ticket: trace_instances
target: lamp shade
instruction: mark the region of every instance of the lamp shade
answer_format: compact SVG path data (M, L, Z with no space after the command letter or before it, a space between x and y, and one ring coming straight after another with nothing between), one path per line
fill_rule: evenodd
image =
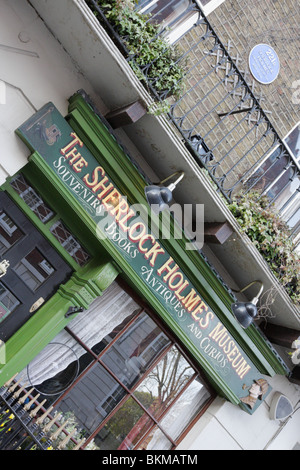
M256 306L264 287L262 281L255 280L246 286L242 289L238 291L231 289L235 292L242 292L246 290L251 286L257 283L261 284L260 285L260 289L257 295L253 298L251 302L236 302L231 305L232 312L235 317L242 327L245 328L249 327L257 315L258 311Z
M145 193L147 201L153 211L157 214L162 211L169 208L169 204L172 200L172 191L167 187L155 185L150 185L145 188Z
M184 172L177 172L159 183L160 184L145 186L145 195L148 203L155 214L158 214L164 210L169 209L169 204L172 200L173 196L172 197L172 192L175 188L177 184L184 176ZM179 175L177 179L166 187L162 184L164 183L172 178Z
M250 302L235 302L235 303L231 305L231 307L233 314L242 327L245 328L249 327L253 321L257 314L257 306Z
M270 418L276 420L282 420L287 418L293 413L294 409L292 404L288 398L279 392L275 392L273 396L271 404L269 414L270 412Z

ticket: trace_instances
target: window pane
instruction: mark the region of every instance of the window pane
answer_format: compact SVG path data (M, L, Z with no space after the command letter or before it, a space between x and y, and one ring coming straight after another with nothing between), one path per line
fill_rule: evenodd
M38 217L43 223L47 222L54 214L52 210L46 205L42 199L28 183L22 174L18 174L10 183L11 185L19 195L30 208Z
M90 258L89 254L86 252L80 244L60 220L52 225L50 229L51 232L54 236L69 254L80 266L84 266Z
M94 358L66 331L62 330L29 364L18 376L17 380L22 379L22 384L28 384L28 382L41 394L40 401L46 398L47 400L45 407L49 406L61 396L64 391L73 384L76 379L94 362Z
M295 227L299 222L300 220L300 207L287 222L288 226L291 228Z
M158 417L174 399L190 379L194 372L193 368L189 364L174 346L155 367L151 371L134 393L136 397L147 409L154 417Z
M295 175L293 168L290 168L284 171L284 172L276 182L270 189L266 194L269 199L272 200L278 195L276 194L280 194L283 189L285 190L290 187L289 186L290 182L293 180L293 176ZM276 199L276 205L278 205L278 201ZM280 173L278 172L277 177ZM274 180L276 178L273 178L273 182Z
M137 444L145 433L154 424L148 416L138 404L130 397L113 416L101 430L94 439L94 443L99 450L130 450Z
M155 427L150 433L143 441L138 448L138 450L170 450L173 446L172 442L168 439L158 427Z
M150 1L152 0L142 1L138 1L140 13L151 14L151 21L158 23L162 23L166 27L177 19L188 8L189 4L189 0L178 0L172 1L164 0Z
M1 283L0 284L0 322L1 322L11 313L15 310L20 303L14 295Z
M29 364L26 372L31 385L35 387L38 392L42 395L49 396L54 396L56 398L71 385L78 376L83 368L80 364L80 356L84 358L85 352L78 344L76 349L68 345L56 341L56 338L44 348Z
M141 376L165 347L169 344L169 340L156 324L155 324L147 314L142 314L118 340L114 344L103 356L102 360L118 378L123 383L128 387L132 387Z
M116 335L128 322L132 317L141 310L137 303L114 281L110 287L106 289L102 296L94 300L87 310L77 315L68 325L72 332L82 340L94 353L99 354L112 340Z
M201 409L210 396L208 391L199 380L194 380L179 398L173 405L170 410L160 423L163 428L173 440L176 440Z
M298 124L288 135L284 140L296 160L300 161L300 144L299 146L300 138L300 124Z
M15 266L14 270L17 274L23 281L32 291L36 291L48 278L54 271L54 269L51 265L43 256L37 249L34 249Z
M4 254L8 249L20 240L23 236L22 232L17 226L11 218L4 212L0 210L0 255Z
M87 436L91 434L100 424L103 420L115 407L126 394L122 387L114 380L102 366L97 364L82 376L81 380L72 387L68 394L59 404L58 409L65 413L71 413L76 420L79 429Z

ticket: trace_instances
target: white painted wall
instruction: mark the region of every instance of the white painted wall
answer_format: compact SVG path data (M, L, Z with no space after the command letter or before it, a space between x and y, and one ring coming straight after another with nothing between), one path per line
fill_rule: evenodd
M67 98L79 89L84 88L91 96L101 111L105 112L102 102L94 92L89 83L79 71L63 48L49 31L31 6L25 0L0 0L0 137L1 141L0 156L0 185L4 183L7 176L12 175L16 172L26 163L29 151L14 133L15 129L51 99L64 116L67 112Z
M177 448L178 451L187 450L193 451L200 450L292 450L300 438L300 409L291 416L285 420L281 421L274 420L270 418L269 410L275 391L279 391L289 399L295 409L300 407L300 388L288 381L286 377L276 376L272 378L266 377L273 390L266 399L253 415L249 415L238 407L218 397L207 411Z

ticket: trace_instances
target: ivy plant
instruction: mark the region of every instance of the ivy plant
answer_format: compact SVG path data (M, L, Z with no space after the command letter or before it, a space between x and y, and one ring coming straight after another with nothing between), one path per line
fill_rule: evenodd
M151 22L149 15L142 14L134 9L134 2L127 0L114 0L108 3L104 0L97 0L97 4L120 37L125 45L128 52L128 62L140 80L147 85L147 81L151 83L154 89L165 98L171 95L178 97L184 88L185 66L180 65L180 52L178 48L170 45L161 33L161 25ZM96 17L100 19L98 11L93 6L92 2L87 1Z
M265 196L260 197L259 193L253 192L246 195L234 197L231 204L229 204L229 208L239 223L243 232L247 234L250 239L267 262L271 270L286 290L294 304L300 306L300 269L299 254L295 251L293 242L290 236L290 231L288 227Z

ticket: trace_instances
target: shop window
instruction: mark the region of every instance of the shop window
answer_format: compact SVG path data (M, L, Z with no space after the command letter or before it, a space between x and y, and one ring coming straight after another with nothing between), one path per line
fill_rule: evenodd
M146 369L149 368L161 351L169 342L168 338L161 333L161 331L147 314L141 314L135 321L128 332L123 334L103 356L102 361L123 384L128 387L132 387L143 374ZM160 341L160 347L155 347L157 340L157 336L164 336L164 341Z
M114 282L101 298L95 300L87 311L80 313L55 339L22 373L24 381L28 380L41 393L40 400L47 399L46 406L53 405L55 411L71 419L78 432L78 439L85 435L86 440L84 447L88 449L107 450L175 449L183 434L213 398L208 387L180 348L152 315L151 311L142 306L139 300L128 294L119 283ZM79 375L73 377L73 382L66 391L65 385L70 383L71 372L74 368L74 357L77 357ZM61 345L65 345L71 352L62 352Z

